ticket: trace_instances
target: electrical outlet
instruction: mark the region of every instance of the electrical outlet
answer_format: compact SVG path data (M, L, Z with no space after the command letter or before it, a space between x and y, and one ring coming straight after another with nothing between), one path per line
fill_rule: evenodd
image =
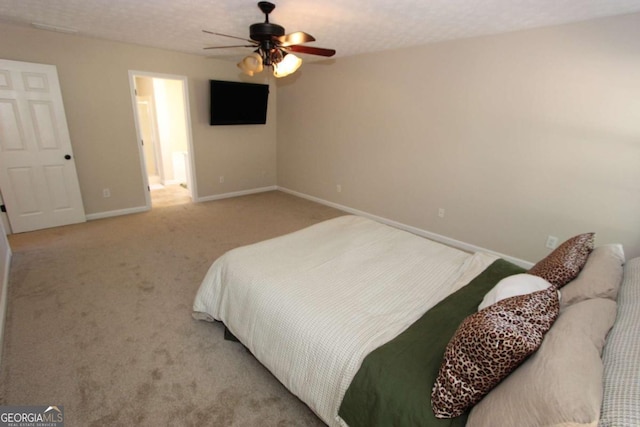
M110 190L109 188L105 188L104 190L103 188L103 197L105 198L109 198L111 195Z
M438 215L440 218L444 218L445 216L445 209L443 208L439 208L438 211Z
M554 236L549 235L547 238L545 245L545 247L551 249L555 249L557 246L558 242L558 238Z
M340 193L342 192L342 188L341 184L337 184L336 186L336 190L339 194Z
M219 176L219 183L224 183L225 181L225 177L223 176Z

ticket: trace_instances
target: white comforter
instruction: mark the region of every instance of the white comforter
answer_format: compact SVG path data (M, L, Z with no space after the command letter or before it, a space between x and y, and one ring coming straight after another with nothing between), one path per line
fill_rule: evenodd
M347 215L323 222L291 234L230 251L214 262L199 289L193 307L195 318L222 321L237 338L293 393L306 403L322 419L331 426L344 424L337 414L343 396L366 355L403 331L439 301L465 284L496 258L483 254L472 255L361 217Z

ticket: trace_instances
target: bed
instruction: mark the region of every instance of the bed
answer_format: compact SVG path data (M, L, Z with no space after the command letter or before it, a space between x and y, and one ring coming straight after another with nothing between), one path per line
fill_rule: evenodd
M329 426L419 425L432 426L495 425L498 403L492 403L490 397L508 382L503 381L483 399L458 416L442 418L435 415L430 396L447 351L462 322L477 312L478 306L498 282L526 273L524 269L487 253L470 254L359 216L345 215L284 236L229 251L213 263L199 289L194 302L193 315L196 319L221 322L281 382L312 409ZM579 303L587 299L611 301L606 310L612 323L617 305L609 296L592 295L588 298L575 297L574 305L581 307L580 316L590 316L589 309L601 312L604 306L582 307ZM525 361L508 378L530 365L537 353ZM558 320L569 317L564 306L559 312ZM600 416L600 406L588 417ZM619 255L619 248L611 245L612 253ZM593 424L593 419L578 425L597 425ZM600 393L598 405L604 400ZM603 363L598 350L598 362Z

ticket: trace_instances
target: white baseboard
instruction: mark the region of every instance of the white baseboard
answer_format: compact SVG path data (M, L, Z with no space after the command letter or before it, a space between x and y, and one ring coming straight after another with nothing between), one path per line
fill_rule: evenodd
M145 212L150 210L150 208L146 206L140 206L142 207L129 208L125 209L117 210L102 212L91 214L86 215L86 220L93 220L100 219L117 216Z
M409 232L468 252L483 252L495 255L521 267L528 269L532 267L534 263L503 254L484 248L464 242L411 226L392 220L332 202L282 187L277 187L278 190L328 206L353 214L369 218L374 220Z
M202 197L193 200L195 202L204 202L217 200L253 194L258 193L278 190L278 186L268 186L270 187L265 187L246 190ZM86 220L93 220L136 213L146 212L152 209L147 206L139 207L117 210L95 213L86 215Z
M362 216L412 233L465 251L470 252L485 252L495 255L515 264L527 269L532 267L534 263L454 239L435 233L356 209L343 205L325 200L320 198L279 186L268 186L259 188L219 194L210 196L200 197L193 201L198 202L206 202L247 195L278 190L299 197L341 210L352 214ZM90 214L86 216L87 220L99 219L116 216L149 211L150 207L141 207Z
M217 200L235 197L253 194L265 192L278 190L278 186L270 186L268 187L263 187L254 189L238 191L209 196L201 197L196 200L198 202L204 202Z

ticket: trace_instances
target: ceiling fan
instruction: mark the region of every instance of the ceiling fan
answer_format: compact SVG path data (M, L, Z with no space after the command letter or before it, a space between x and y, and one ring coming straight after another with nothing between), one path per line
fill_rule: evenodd
M306 46L302 44L315 41L314 37L307 33L299 31L285 35L285 28L269 21L269 15L275 8L275 4L265 1L259 1L258 6L265 15L265 22L252 24L249 28L249 39L205 30L203 32L214 35L243 40L246 44L227 46L210 46L203 49L218 49L244 47L255 48L254 52L241 60L237 65L244 73L251 76L262 71L265 66L272 66L275 77L283 77L294 72L300 67L302 60L291 52L331 57L337 52L333 49Z

